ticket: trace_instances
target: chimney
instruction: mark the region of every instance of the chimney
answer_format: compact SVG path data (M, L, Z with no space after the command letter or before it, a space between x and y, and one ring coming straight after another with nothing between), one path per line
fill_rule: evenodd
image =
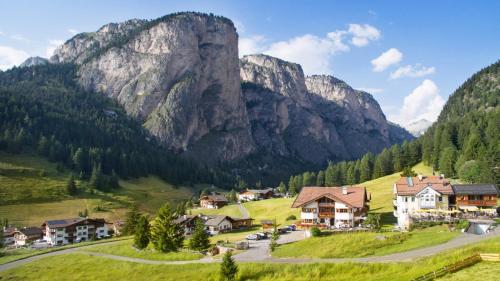
M343 186L342 189L342 193L343 195L347 195L348 193L347 187L345 186Z
M418 178L420 182L421 181L423 180L423 175L422 174L418 174Z

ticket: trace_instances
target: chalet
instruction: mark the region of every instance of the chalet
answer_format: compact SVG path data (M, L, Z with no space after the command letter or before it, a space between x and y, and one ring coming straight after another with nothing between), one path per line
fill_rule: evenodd
M293 203L292 208L301 208L301 221L299 225L300 228L308 228L315 226L322 228L339 227L353 227L359 225L366 215L369 208L368 203L368 195L364 187L353 186L345 187L304 187L299 194Z
M440 212L445 214L454 208L453 203L453 190L448 180L444 178L444 175L436 176L427 176L419 175L416 177L402 177L393 185L393 191L395 198L393 201L394 209L394 216L397 217L399 228L404 229L408 228L412 221L412 217L419 217L424 213L436 213Z
M99 219L81 218L54 220L47 221L42 224L42 230L44 234L44 238L50 245L60 245L89 240L95 238L99 239L108 236L108 227L104 219Z
M3 227L2 237L0 237L2 239L3 245L10 245L15 243L14 235L17 230L17 228L15 227Z
M260 221L263 231L268 232L273 231L275 223L275 221L273 220L262 220Z
M29 244L34 241L39 239L42 238L42 230L38 227L25 227L17 230L14 234L15 245L18 246L24 246Z
M220 233L225 232L232 230L233 222L234 224L234 219L228 216L222 215L209 215L207 216L200 216L204 221L207 232L211 234L212 235L216 235Z
M226 197L223 195L215 194L213 195L206 195L201 197L200 200L200 205L202 208L217 209L227 205L228 201Z
M237 229L248 228L252 226L253 224L253 219L251 218L236 218L232 217L233 221L232 226L233 229Z
M499 192L498 188L493 184L453 184L452 187L455 196L455 200L457 208L463 211L468 212L477 212L481 210L486 210L493 211L497 203Z
M272 188L268 188L266 189L261 189L263 190L255 189L248 189L239 193L238 194L238 200L241 201L250 201L266 199L272 198L274 196L274 192Z
M195 227L196 219L200 217L193 215L183 215L174 220L175 223L181 225L184 229L184 233L187 235L191 234L194 231Z

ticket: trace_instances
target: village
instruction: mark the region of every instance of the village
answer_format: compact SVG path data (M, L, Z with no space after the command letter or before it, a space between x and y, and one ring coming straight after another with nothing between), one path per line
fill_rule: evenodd
M224 193L205 194L199 198L199 204L183 214L176 216L174 223L182 227L183 232L187 240L196 230L197 221L202 221L205 233L215 240L216 254L229 250L247 250L248 254L238 253L241 259L256 260L264 257L254 256L258 253L266 255L274 231L281 235L278 243L287 244L313 237L323 236L335 233L348 235L359 232L406 232L436 225L446 224L463 232L475 235L484 235L494 230L498 214L497 201L500 194L495 184L453 184L443 175L418 175L399 178L393 185L379 188L392 189L395 225L382 227L380 215L369 209L373 200L371 193L361 186L322 187L306 186L293 198L287 193L279 193L277 188L249 189L237 193L237 202L231 204ZM9 249L25 248L33 251L70 244L107 239L129 233L123 233L126 221L122 220L110 222L100 218L78 217L44 221L38 226L15 227L8 225L3 226L3 244ZM278 222L275 213L266 213L257 220L245 208L246 203L266 200L291 200L287 210L300 212L300 218L292 215ZM232 205L240 211L241 217L225 212ZM261 252L251 250L259 247Z

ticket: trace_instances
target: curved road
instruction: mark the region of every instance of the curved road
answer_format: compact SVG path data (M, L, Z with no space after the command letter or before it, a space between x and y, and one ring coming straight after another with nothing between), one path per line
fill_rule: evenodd
M248 210L245 208L243 204L239 203L237 204L240 212L242 216L242 218L250 218Z
M442 251L460 247L494 237L500 237L500 227L497 227L494 231L484 235L477 235L465 233L454 239L439 245L382 256L375 256L359 258L334 258L330 259L310 258L275 258L270 256L268 248L269 240L253 241L249 250L234 256L236 261L243 262L299 263L330 263L353 262L367 263L394 262L411 261L415 259L434 255ZM0 265L0 272L38 260L48 257L72 253L80 253L122 261L146 264L165 264L172 265L198 263L205 263L220 262L220 259L213 259L209 257L202 258L201 260L179 261L158 261L127 257L86 251L84 249L97 245L90 245L77 248L73 248L39 255L15 261ZM298 240L303 239L301 230L281 236L279 243L286 243ZM109 242L109 244L120 242L118 241Z

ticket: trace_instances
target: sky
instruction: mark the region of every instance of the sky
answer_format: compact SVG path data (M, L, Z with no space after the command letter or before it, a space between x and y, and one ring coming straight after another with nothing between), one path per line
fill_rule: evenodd
M404 125L422 119L435 120L449 95L474 73L500 59L500 1L298 1L255 0L251 1L123 1L77 1L50 1L0 0L0 71L21 63L29 56L49 57L57 47L79 32L91 32L110 22L121 22L132 18L153 19L172 12L193 11L212 13L230 18L238 30L240 56L255 53L263 53L301 64L306 75L317 74L328 74L343 80L353 87L371 93L379 103L389 120Z

